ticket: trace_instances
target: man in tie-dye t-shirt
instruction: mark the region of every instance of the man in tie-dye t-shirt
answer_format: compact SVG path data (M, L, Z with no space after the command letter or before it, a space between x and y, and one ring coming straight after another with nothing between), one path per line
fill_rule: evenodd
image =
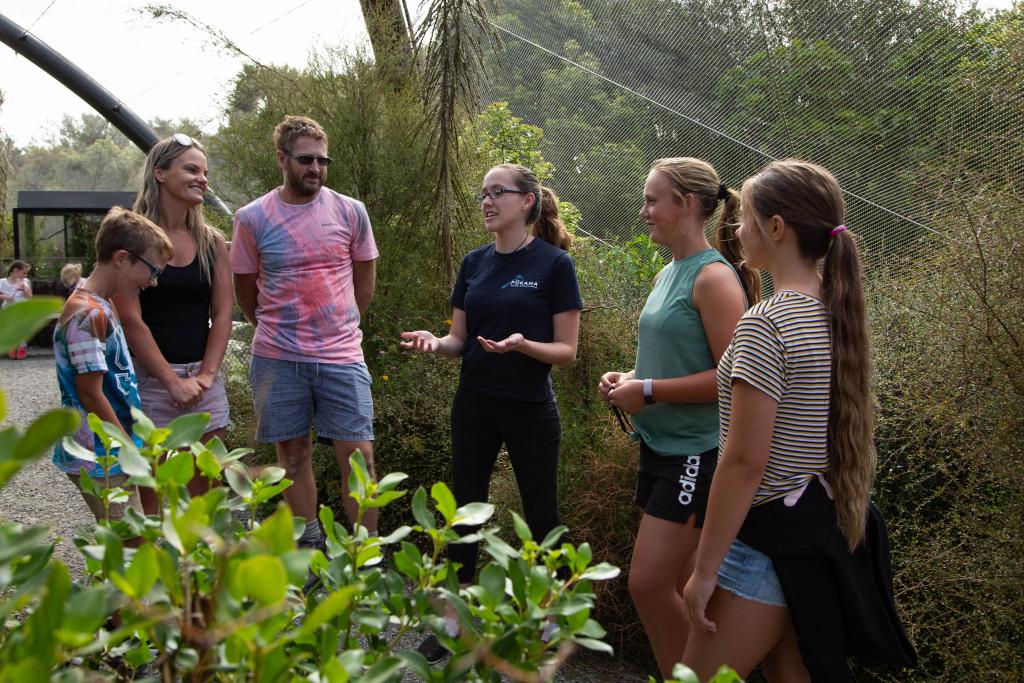
M360 318L373 297L377 251L364 203L322 187L331 161L327 154L327 137L320 125L308 117L288 116L274 130L277 160L284 184L236 212L230 260L238 303L245 316L255 325L250 376L257 418L257 440L276 444L278 461L294 484L283 493L293 512L308 522L299 545L313 547L323 543L317 519L317 498L311 463L311 424L315 418L317 435L332 442L345 484L349 477L348 457L358 447L372 470L373 412L369 375L362 356ZM375 533L377 516L372 509L365 514L362 523ZM356 503L345 494L345 508L350 520L355 520Z

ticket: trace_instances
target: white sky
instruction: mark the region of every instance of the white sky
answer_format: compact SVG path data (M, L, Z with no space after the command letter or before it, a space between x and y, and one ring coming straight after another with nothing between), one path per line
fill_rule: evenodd
M191 118L212 132L233 77L241 67L242 60L217 49L206 35L179 21L156 21L136 11L147 5L146 0L0 0L0 12L70 59L145 120ZM260 62L303 67L310 52L325 45L352 48L369 44L358 0L162 0L220 30ZM40 69L0 43L0 90L4 90L6 102L0 109L0 126L19 146L46 142L58 129L64 114L77 115L94 110ZM1011 6L1013 0L979 0L979 6L986 9Z
M72 61L145 120L190 118L213 130L232 80L244 61L215 48L205 34L180 21L154 20L136 11L148 4L145 0L53 0L31 0L0 0L0 12ZM162 4L169 4L220 30L260 62L303 66L311 52L325 45L352 48L369 44L358 0L163 0ZM55 134L64 115L95 111L29 60L0 43L0 88L6 96L0 111L0 126L20 147L35 142L42 143Z

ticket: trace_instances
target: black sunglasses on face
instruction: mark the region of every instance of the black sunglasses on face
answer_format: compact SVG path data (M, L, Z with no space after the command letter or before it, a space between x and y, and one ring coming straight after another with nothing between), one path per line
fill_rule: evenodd
M320 166L330 166L332 159L327 156L305 155L294 155L288 150L283 150L287 156L304 166L311 166L315 160Z
M506 193L526 195L530 193L528 192L514 189L499 187L488 190L484 190L476 194L475 198L478 203L482 203L486 197L490 197L494 200L496 200Z
M129 251L128 253L143 263L149 270L151 279L155 281L158 280L163 271L163 269L154 266L145 259L136 253Z

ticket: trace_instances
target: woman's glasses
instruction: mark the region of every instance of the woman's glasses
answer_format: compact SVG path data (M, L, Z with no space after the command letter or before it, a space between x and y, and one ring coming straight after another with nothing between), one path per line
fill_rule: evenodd
M498 187L490 190L484 190L474 196L478 204L481 203L488 197L495 201L503 195L507 193L518 194L529 194L528 192L509 188Z

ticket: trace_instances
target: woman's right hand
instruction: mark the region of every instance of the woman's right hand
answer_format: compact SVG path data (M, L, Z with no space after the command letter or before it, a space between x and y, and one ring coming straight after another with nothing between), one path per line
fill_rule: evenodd
M424 330L417 330L419 331L403 332L400 335L405 341L400 342L400 346L405 349L413 350L425 353L436 353L440 348L440 340L431 332Z
M609 392L621 381L626 373L613 371L603 374L600 380L598 388L600 396L605 402L609 402Z
M187 408L195 404L201 399L203 391L203 387L195 377L190 377L182 378L176 377L167 387L175 406Z

